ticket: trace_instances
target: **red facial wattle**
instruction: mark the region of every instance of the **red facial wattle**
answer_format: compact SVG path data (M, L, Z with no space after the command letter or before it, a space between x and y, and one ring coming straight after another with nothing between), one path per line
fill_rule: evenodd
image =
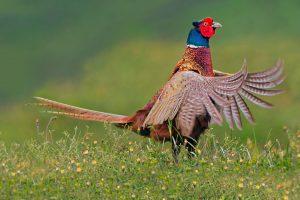
M209 26L201 26L201 24L199 28L201 33L204 37L205 37L209 38L213 36L215 33L215 31L213 27Z
M199 30L201 33L203 37L207 37L208 38L212 37L215 33L215 28L212 27L213 23L213 20L209 17L201 21L201 23L199 25Z

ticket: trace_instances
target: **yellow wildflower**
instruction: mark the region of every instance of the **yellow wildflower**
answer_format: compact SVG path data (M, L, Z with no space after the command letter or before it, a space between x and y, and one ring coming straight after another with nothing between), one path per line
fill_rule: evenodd
M83 154L86 155L89 153L88 149L87 149L83 151Z
M92 160L92 165L96 165L97 163L97 161L96 160Z
M243 188L244 186L244 185L241 181L238 185L239 188Z
M94 140L93 143L96 144L98 143L97 140Z
M76 172L81 172L83 170L79 167L77 167Z

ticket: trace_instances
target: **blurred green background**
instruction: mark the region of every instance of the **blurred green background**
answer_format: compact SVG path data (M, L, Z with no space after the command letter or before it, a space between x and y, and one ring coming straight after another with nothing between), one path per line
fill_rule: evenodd
M209 16L224 25L211 40L212 55L214 67L220 71L234 72L239 69L245 57L250 71L262 70L273 65L279 57L285 60L287 79L281 87L287 91L282 95L268 99L277 106L273 110L267 110L250 105L257 121L254 126L244 123L244 131L230 131L227 126L221 127L213 126L215 134L221 137L225 132L244 138L251 137L255 134L258 140L264 142L269 137L287 141L282 129L284 125L295 131L299 128L300 92L300 68L299 64L300 48L300 13L300 1L237 1L216 0L210 1L153 0L149 1L125 0L105 1L93 0L87 1L55 0L51 1L15 0L1 0L0 5L0 117L0 139L9 142L19 142L37 137L35 121L40 118L40 128L44 131L51 116L25 104L32 101L31 97L36 95L88 108L109 112L129 115L146 103L151 96L167 79L174 66L185 50L185 43L192 21ZM104 133L102 123L85 122L61 117L51 124L55 138L61 138L63 131L74 132L74 126L83 132L89 127L89 132L94 132L100 137Z

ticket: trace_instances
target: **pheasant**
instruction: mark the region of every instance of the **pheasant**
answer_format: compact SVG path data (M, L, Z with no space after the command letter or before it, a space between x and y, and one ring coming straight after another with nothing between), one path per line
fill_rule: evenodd
M271 89L283 82L284 78L282 75L283 69L283 63L280 59L273 67L260 72L252 73L248 73L245 60L239 72L233 74L221 72L213 69L209 43L210 38L215 34L217 28L223 27L220 23L214 22L210 16L206 18L192 23L193 26L188 35L186 48L182 57L176 65L167 82L162 88L158 90L155 94L145 106L129 116L119 115L86 109L65 104L39 97L34 97L37 101L36 106L54 109L59 111L50 111L51 113L86 120L112 123L119 127L128 127L133 131L143 136L152 138L159 141L171 141L173 156L177 163L181 146L185 145L191 158L195 155L195 147L199 140L200 135L203 134L210 124L216 124L221 125L223 121L223 116L232 130L235 125L238 129L242 129L241 112L249 122L253 123L254 119L252 114L244 99L248 99L252 103L265 108L271 108L273 105L265 101L255 95L260 95L271 96L281 94L282 90Z

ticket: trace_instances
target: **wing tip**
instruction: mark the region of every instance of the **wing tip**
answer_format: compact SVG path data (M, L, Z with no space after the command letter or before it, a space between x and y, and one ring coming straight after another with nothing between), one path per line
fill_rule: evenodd
M44 98L37 96L33 96L32 98L36 100L40 100L44 99Z
M51 101L51 100L41 97L37 96L33 96L32 98L37 101L42 102L47 102Z
M276 64L276 66L281 67L285 66L284 65L284 60L282 58L278 58Z

